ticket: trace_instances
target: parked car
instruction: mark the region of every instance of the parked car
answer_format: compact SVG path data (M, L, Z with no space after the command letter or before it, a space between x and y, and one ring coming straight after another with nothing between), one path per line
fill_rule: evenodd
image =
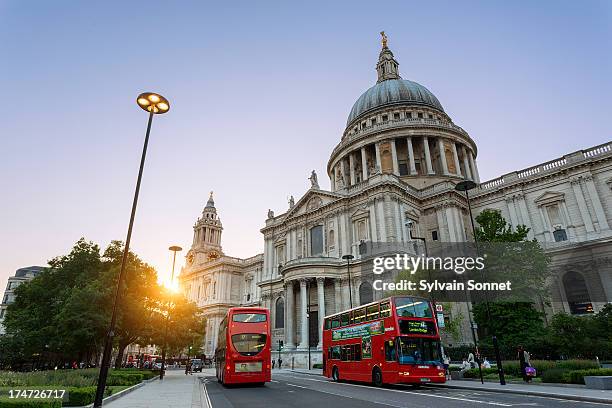
M192 367L192 371L195 372L202 372L203 367L203 363L201 359L192 359L191 361Z

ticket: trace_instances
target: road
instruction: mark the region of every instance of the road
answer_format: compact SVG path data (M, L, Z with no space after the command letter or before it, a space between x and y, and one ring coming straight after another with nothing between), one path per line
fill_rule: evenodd
M393 386L378 388L365 384L345 383L334 383L323 377L286 371L274 371L273 381L263 386L239 386L225 387L216 382L216 377L206 377L204 386L213 408L274 408L299 407L320 408L329 406L334 408L343 407L359 408L366 407L399 407L403 408L418 407L544 407L562 407L569 408L591 406L602 406L606 404L573 401L544 397L526 396L514 394L429 387Z

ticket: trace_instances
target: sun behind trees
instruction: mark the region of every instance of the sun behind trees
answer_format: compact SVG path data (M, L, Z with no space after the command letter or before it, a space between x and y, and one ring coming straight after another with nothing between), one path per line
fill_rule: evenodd
M50 269L29 282L17 288L15 302L8 308L5 320L6 334L0 340L0 365L14 367L25 364L48 365L53 366L75 361L98 365L103 348L105 335L109 324L114 292L120 267L123 245L120 241L113 241L101 255L99 245L81 238L74 246L68 255L59 256L49 261ZM151 344L162 345L166 318L169 309L171 314L168 322L169 354L180 351L190 345L201 343L205 328L204 319L195 304L187 301L180 293L169 294L166 288L158 284L156 270L130 251L118 312L117 324L115 330L115 367L121 366L125 349L131 344L147 345Z

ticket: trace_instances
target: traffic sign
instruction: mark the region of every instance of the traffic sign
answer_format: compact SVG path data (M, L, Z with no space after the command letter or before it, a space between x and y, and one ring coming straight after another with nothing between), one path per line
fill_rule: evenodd
M436 304L436 312L443 312L443 305L441 304Z

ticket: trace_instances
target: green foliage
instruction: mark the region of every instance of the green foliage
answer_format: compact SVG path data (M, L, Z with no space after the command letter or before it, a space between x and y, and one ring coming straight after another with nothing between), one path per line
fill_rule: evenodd
M567 383L569 380L569 375L568 375L571 370L564 368L555 368L544 371L541 375L542 382L547 383Z
M62 406L84 406L93 403L95 398L96 390L95 385L90 387L86 387L74 388L72 387L67 389L68 397L68 401L64 402ZM111 395L112 389L106 387L104 395L105 397Z
M518 225L515 232L512 231L511 226L506 221L498 210L484 209L475 219L478 224L478 228L476 230L476 237L479 242L521 242L526 240L529 229L524 225Z
M25 399L16 399L0 398L0 408L58 408L62 407L62 401L58 399L41 400Z
M502 354L505 358L513 357L516 353L516 349L519 345L523 345L528 350L534 350L539 347L546 332L544 327L543 314L535 309L531 303L519 302L489 302L490 320L487 311L486 304L480 303L473 306L474 319L484 333L495 333L499 339L499 343ZM483 335L480 340L484 344L492 347L491 335Z
M107 379L107 385L112 386L129 386L137 384L143 381L144 375L140 373L125 373L113 371L109 375Z
M601 360L612 357L612 305L607 304L600 312L593 316L574 316L563 313L560 313L553 316L548 329L548 340L553 348L560 354L570 357L589 358L594 359L597 355Z
M0 337L0 367L17 367L24 363L47 361L93 361L100 355L110 319L123 251L123 244L118 241L111 242L102 255L97 245L82 238L74 246L68 255L60 256L49 261L50 269L42 273L30 282L19 286L15 291L16 301L8 308L4 322L7 334ZM157 283L157 275L154 269L130 252L122 285L114 337L117 354L115 365L120 366L125 348L133 343L163 345L163 334L167 317L170 310L169 329L169 348L177 351L191 344L201 344L205 326L203 316L196 306L181 295L172 296Z
M319 363L316 364L315 365L314 363L313 368L317 369L321 369L323 368L323 364Z
M474 368L468 370L464 372L463 377L466 378L479 378L479 372L478 368ZM483 377L485 375L493 374L497 374L497 369L495 368L482 368Z
M612 369L608 368L597 368L599 369L581 370L576 370L568 372L569 382L573 384L584 384L584 376L612 376Z

